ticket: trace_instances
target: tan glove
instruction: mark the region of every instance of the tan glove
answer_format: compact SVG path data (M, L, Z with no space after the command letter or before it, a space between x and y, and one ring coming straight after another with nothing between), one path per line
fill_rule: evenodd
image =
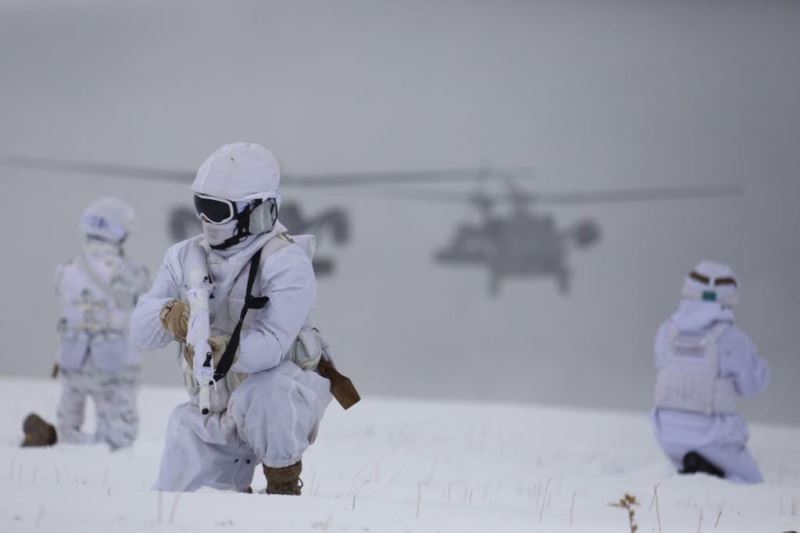
M230 339L230 336L226 335L217 335L209 338L208 341L210 347L212 351L212 356L215 368L217 366L221 358L224 353ZM193 365L194 349L188 342L185 346L183 354L186 361L191 367ZM234 362L238 355L238 351L234 358Z
M187 302L180 300L172 300L163 307L160 314L161 323L165 330L169 332L174 338L180 342L185 342L188 330L189 312L189 306Z

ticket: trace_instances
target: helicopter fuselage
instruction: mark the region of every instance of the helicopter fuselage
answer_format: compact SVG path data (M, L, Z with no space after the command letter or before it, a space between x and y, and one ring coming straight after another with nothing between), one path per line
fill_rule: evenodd
M460 225L452 242L447 246L437 251L435 257L437 262L449 265L484 265L488 267L492 278L492 290L496 291L496 286L502 279L511 277L550 276L556 277L562 290L566 290L567 269L566 258L568 244L564 234L559 231L552 216L520 211L507 216L489 216L480 224L465 223Z

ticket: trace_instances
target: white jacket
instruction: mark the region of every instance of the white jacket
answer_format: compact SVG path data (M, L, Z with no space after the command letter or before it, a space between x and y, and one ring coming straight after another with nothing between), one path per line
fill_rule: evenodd
M249 310L242 329L238 358L230 372L250 374L274 368L284 359L307 319L316 301L316 281L310 259L304 250L296 244L290 244L261 260L260 271L253 288L253 296L269 296L269 303L262 309ZM208 267L214 286L209 304L212 335L231 334L238 320L244 301L250 258L270 240L286 230L279 223L271 232L254 238L234 254L227 256L209 248L204 235L180 242L168 249L161 267L150 291L140 299L132 317L132 340L142 350L158 349L175 339L162 327L159 316L164 305L174 299L186 300L186 285L184 263L191 243L199 244L206 251Z
M129 342L129 326L130 316L139 296L149 288L149 273L143 265L124 257L95 257L84 253L56 267L56 290L61 306L62 312L58 325L61 340L57 356L58 365L67 372L82 369L89 356L103 373L118 373L123 367L138 366L141 361L140 351Z

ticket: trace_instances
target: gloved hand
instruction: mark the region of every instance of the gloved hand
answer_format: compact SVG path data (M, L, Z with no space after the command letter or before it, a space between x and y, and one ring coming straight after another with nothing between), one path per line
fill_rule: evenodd
M224 353L230 339L230 336L226 335L217 335L209 338L209 345L212 350L212 355L215 367L218 365L221 358Z
M215 368L218 364L227 346L230 339L230 335L216 335L209 338L208 342L212 352L213 363ZM183 354L186 361L191 367L193 365L194 351L193 347L187 343L185 346Z
M172 300L163 307L160 314L160 318L162 325L174 338L180 342L185 342L188 330L189 312L189 306L187 302L180 300Z

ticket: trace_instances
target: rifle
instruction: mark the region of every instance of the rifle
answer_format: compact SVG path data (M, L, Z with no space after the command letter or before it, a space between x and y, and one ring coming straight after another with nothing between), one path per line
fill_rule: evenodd
M187 257L188 275L187 299L189 304L190 313L186 338L187 348L191 356L194 376L199 386L199 407L204 415L210 413L210 387L215 386L213 362L213 353L208 341L210 333L209 298L212 286L209 277L203 250L198 246L192 246Z

